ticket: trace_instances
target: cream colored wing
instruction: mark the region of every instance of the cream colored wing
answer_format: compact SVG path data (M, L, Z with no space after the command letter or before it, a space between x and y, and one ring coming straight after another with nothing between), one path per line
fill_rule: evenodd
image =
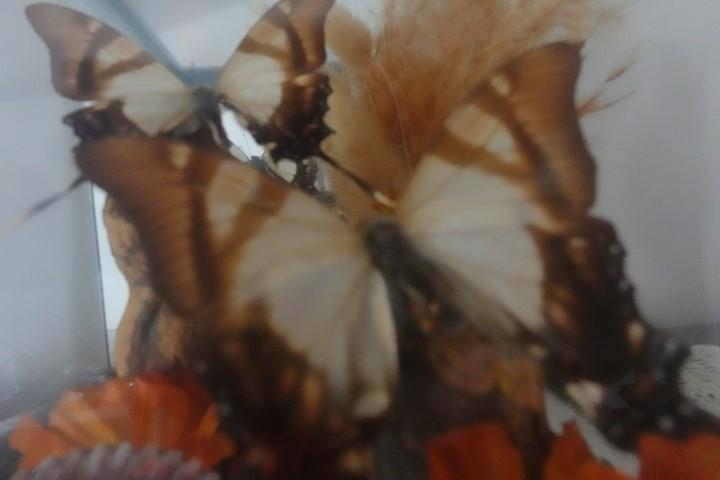
M280 0L253 26L227 63L220 76L216 88L225 103L236 111L238 119L253 135L257 142L269 146L273 158L300 160L320 153L319 144L330 132L323 123L323 117L327 109L326 99L329 92L327 76L319 70L326 58L324 35L325 18L334 0Z
M526 53L501 70L450 115L435 147L423 160L399 208L400 220L420 250L459 278L481 302L493 303L496 310L505 313L481 321L498 322L510 335L524 329L536 332L544 328L545 260L535 237L537 230L553 231L565 219L585 212L594 196L594 164L585 147L574 106L574 89L580 64L579 45L553 44Z
M358 417L377 416L388 407L397 367L395 336L384 282L370 265L359 236L326 207L305 194L273 180L253 168L217 153L159 139L117 138L80 146L76 158L83 175L106 190L128 213L140 235L157 289L179 316L198 322L189 342L193 350L202 352L199 358L214 365L221 374L238 373L226 383L242 401L287 394L309 396L308 402L328 403ZM303 375L291 374L301 363L324 387L307 387ZM280 377L271 392L266 391L266 380L250 381L267 369ZM274 345L256 353L257 366L248 365L247 352L266 344ZM267 398L266 406L278 399Z
M589 213L593 202L595 165L583 141L574 104L575 87L581 62L579 45L551 44L523 54L483 85L445 121L445 130L432 151L425 157L400 206L400 218L420 251L447 270L451 288L456 286L468 317L483 333L503 327L507 344L527 347L543 360L546 386L570 398L617 443L629 448L641 433L656 430L665 418L672 425L663 433L687 431L699 425L714 425L707 415L688 407L674 382L684 353L645 322L635 303L633 287L624 272L624 250L612 224ZM649 412L637 421L636 411ZM465 298L480 299L474 306Z
M146 134L153 135L170 131L184 121L193 112L192 93L173 73L125 36L99 21L74 10L58 5L37 3L29 6L26 11L28 19L35 30L46 44L50 53L53 85L59 94L75 100L96 102L95 108L102 110L111 102L120 102L125 116Z

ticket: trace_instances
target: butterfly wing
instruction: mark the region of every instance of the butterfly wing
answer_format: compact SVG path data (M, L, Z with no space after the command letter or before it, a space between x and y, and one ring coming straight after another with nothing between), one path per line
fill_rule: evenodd
M281 0L254 25L231 57L220 75L216 88L226 103L237 112L239 121L250 130L258 143L269 145L275 160L286 158L298 161L320 153L319 145L329 132L323 121L329 89L327 76L318 70L325 61L324 22L334 0Z
M500 324L504 341L535 344L533 351L543 357L548 384L576 402L591 418L604 418L602 426L619 444L632 445L639 431L657 429L662 414L675 420L676 433L691 423L715 425L681 399L673 380L685 355L682 349L665 342L640 316L634 301L632 288L623 271L624 251L611 224L589 213L594 198L595 164L585 145L575 109L574 95L581 62L580 45L561 43L544 46L521 55L484 84L449 116L435 147L424 158L399 207L400 219L419 250L447 270L450 281L458 279L458 291L497 308L475 308L474 322L487 333L487 323ZM638 422L634 407L644 412ZM623 385L623 394L617 394L617 386Z
M182 123L192 111L192 95L190 90L169 70L129 39L110 27L84 14L62 6L42 3L29 5L25 13L32 26L48 47L51 59L52 81L57 93L75 100L96 102L94 108L100 110L119 103L126 118L148 135L168 132Z
M585 211L592 202L594 183L594 167L578 125L574 105L574 85L579 69L579 47L566 44L555 44L532 51L520 57L481 87L449 116L437 145L423 160L401 204L399 214L406 228L420 248L474 286L485 297L499 302L507 312L505 330L512 333L519 326L535 331L543 329L543 293L544 266L532 228L551 228L553 215L561 211L565 216Z
M387 407L396 367L395 341L387 297L381 278L370 266L357 235L330 210L307 195L266 176L252 168L218 153L160 139L116 138L80 146L75 157L84 175L109 193L127 211L139 233L157 289L179 316L197 323L190 342L196 345L203 342L202 361L219 364L221 377L237 371L238 397L260 408L278 402L277 397L289 398L288 388L308 402L294 401L293 405L327 401L359 417L377 415ZM269 391L263 378L278 378L278 385ZM268 367L274 374L264 377L256 371ZM306 365L309 381L296 365ZM251 363L255 372L245 371Z

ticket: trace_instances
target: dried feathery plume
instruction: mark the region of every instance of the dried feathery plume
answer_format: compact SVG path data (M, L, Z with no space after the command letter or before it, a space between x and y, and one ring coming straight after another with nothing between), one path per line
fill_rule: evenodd
M325 152L392 199L401 195L415 166L434 139L446 117L473 89L487 79L494 71L525 51L555 41L583 42L608 15L608 8L601 8L591 0L386 0L381 28L374 36L367 26L338 6L328 16L326 31L329 47L340 59L339 63L328 68L333 92L329 99L330 109L325 121L334 132L323 145ZM352 218L366 218L371 212L369 199L341 176L330 172L339 206Z

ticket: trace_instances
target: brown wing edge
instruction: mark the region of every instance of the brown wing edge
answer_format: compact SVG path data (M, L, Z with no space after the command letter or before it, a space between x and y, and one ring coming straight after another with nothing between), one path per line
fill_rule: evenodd
M197 314L197 310L212 303L219 278L210 259L209 241L201 195L196 191L196 187L206 187L224 156L217 152L195 149L189 145L161 139L126 137L115 137L82 144L75 150L76 163L85 177L108 192L126 211L140 235L141 244L148 258L155 285L180 316ZM172 163L183 160L188 167L180 168Z
M516 119L528 135L526 148L534 147L543 160L558 192L572 211L585 211L591 207L595 199L596 169L595 161L589 151L580 124L575 104L575 94L581 69L583 44L555 43L536 49L510 65L507 74L517 94L510 96Z
M494 153L484 145L472 145L455 134L449 122L440 133L432 151L439 157L463 166L475 166L515 184L553 216L583 214L593 205L595 194L595 162L587 148L575 107L574 95L581 61L579 44L556 43L539 47L523 54L495 73L475 90L448 119L452 121L456 112L462 113L462 107L475 106L478 110L476 120L486 123L491 119L496 119L512 138L517 159L509 162Z
M328 108L327 99L331 91L327 75L318 70L326 61L324 21L335 0L282 0L274 5L251 29L236 50L246 53L269 55L284 65L287 78L283 85L281 102L276 108L269 122L261 123L252 119L247 119L247 127L258 143L269 146L271 155L275 160L288 159L299 162L314 156L324 156L320 148L322 141L332 133L323 120ZM255 38L260 28L267 28L267 24L285 31L290 43L290 52L284 52L272 46L263 44L263 38Z
M31 25L47 46L51 59L52 83L58 93L66 97L80 101L87 101L97 99L103 87L104 78L98 78L95 71L93 59L97 53L118 39L127 37L100 21L75 10L59 5L44 3L36 3L26 7L26 15ZM110 77L157 62L152 56L128 39L127 46L134 50L135 54L117 63L103 74ZM73 41L65 41L64 36L80 31L86 33L88 42L83 52L77 50L79 46ZM90 30L93 24L98 26L95 31ZM66 25L62 30L58 28L64 24Z
M612 224L589 214L595 196L596 166L583 137L574 100L575 86L580 70L582 44L557 43L547 45L526 53L478 88L469 100L482 111L500 120L508 129L523 158L522 165L510 165L482 148L472 145L445 129L434 153L462 166L473 165L513 182L528 192L531 199L544 207L550 219L530 228L544 264L543 313L546 323L541 331L525 332L528 342L542 348L533 352L544 356L544 373L551 388L572 401L600 427L610 440L624 448L632 449L640 435L652 432L679 438L697 431L720 431L719 422L693 405L681 393L677 385L679 369L687 357L687 349L660 333L643 318L635 302L634 290L624 271L625 252Z
M682 392L679 385L680 370L690 354L687 348L656 329L643 318L636 304L632 285L624 273L625 251L612 224L600 218L588 216L575 222L559 232L533 232L545 264L544 313L547 323L545 331L540 333L540 341L548 350L544 368L549 387L575 402L616 445L632 450L641 435L651 433L682 439L695 432L720 432L720 421L696 406ZM582 390L593 393L583 400Z

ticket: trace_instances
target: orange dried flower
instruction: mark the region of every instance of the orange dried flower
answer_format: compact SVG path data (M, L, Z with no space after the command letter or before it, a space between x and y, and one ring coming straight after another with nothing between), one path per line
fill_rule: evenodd
M523 462L520 452L511 442L502 426L498 424L482 424L452 431L432 441L428 448L429 476L431 480L524 480ZM598 461L591 452L575 424L567 424L562 436L554 441L543 475L544 480L632 480L628 476Z
M430 480L523 480L524 476L521 456L519 452L512 444L507 434L501 425L497 424L486 423L453 430L431 441L428 446L428 464Z
M629 477L607 465L598 462L588 447L574 422L565 425L563 434L553 443L549 457L544 469L544 480L631 480Z
M164 450L181 452L187 459L196 459L206 467L211 467L234 452L234 447L229 437L219 431L219 418L215 407L209 398L197 384L188 379L176 380L154 375L145 375L134 379L113 379L97 387L66 392L52 410L48 426L43 426L31 417L24 417L10 435L10 445L22 454L20 469L31 469L50 456L63 456L73 451L90 449L100 445L112 446L127 443L136 448L151 446Z
M720 437L709 434L697 434L687 440L681 441L676 441L655 435L644 436L640 441L640 454L642 462L640 480L720 480Z

